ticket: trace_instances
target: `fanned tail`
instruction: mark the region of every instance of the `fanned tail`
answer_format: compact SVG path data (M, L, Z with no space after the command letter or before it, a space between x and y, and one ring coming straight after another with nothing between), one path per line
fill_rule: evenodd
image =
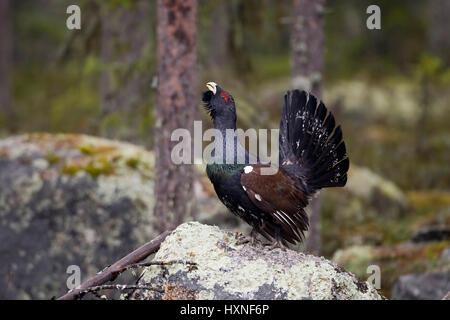
M309 195L319 189L327 187L340 187L345 185L347 180L347 172L349 168L349 160L346 154L346 148L343 140L341 127L336 125L333 114L327 111L325 105L314 96L304 91L288 91L285 97L280 126L280 165L292 174L299 178Z

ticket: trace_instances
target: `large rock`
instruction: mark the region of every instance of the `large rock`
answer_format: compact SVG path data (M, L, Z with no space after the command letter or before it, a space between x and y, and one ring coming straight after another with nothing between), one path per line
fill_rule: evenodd
M410 283L411 276L404 279L400 284L396 284L399 279L408 274L438 273L443 274L450 273L450 261L447 256L450 243L446 241L415 244L413 243L405 243L400 245L375 247L369 246L354 246L336 251L332 259L335 262L361 278L369 276L368 266L377 265L380 269L381 290L382 294L390 298L393 287L400 285L399 289L410 285L405 283ZM406 294L400 298L408 298ZM408 289L400 289L403 291ZM429 289L433 288L430 285Z
M392 243L398 242L407 237L410 226L405 221L405 217L410 216L413 209L409 200L405 193L391 181L379 175L367 168L351 164L347 183L344 188L332 188L323 190L321 195L323 202L322 219L323 241L322 254L331 257L336 250L352 246L369 245L376 246L381 245L385 242Z
M197 222L191 222L180 225L163 243L154 258L157 261L171 261L178 260L194 262L197 264L194 268L184 264L171 264L163 267L157 266L148 267L144 272L139 284L162 288L165 292L143 291L137 292L134 298L145 299L378 299L382 298L370 284L361 281L335 264L325 259L289 250L283 251L279 249L271 250L261 245L253 246L249 244L238 245L236 233L225 232L216 227L201 224Z
M395 284L392 291L391 299L414 300L428 300L433 299L433 300L446 298L450 300L450 248L449 246L442 251L440 259L438 261L439 263L432 268L427 274L409 274L401 276Z
M450 225L427 225L420 228L413 234L412 241L417 243L421 242L440 241L450 241Z
M66 292L67 268L70 264L80 266L82 278L94 274L138 246L153 238L157 233L154 227L156 223L152 213L154 199L152 154L137 146L81 135L63 135L33 134L10 138L0 141L0 289L0 298L48 298Z
M370 204L379 208L381 212L385 212L387 207L393 207L398 209L401 211L409 208L409 203L407 198L403 191L391 181L379 175L367 168L354 165L352 165L348 174L348 179L345 190L346 191L366 201Z
M418 275L420 274L413 274L401 276L393 288L392 299L411 300L439 300L444 298L450 291L450 272L445 273L437 273Z

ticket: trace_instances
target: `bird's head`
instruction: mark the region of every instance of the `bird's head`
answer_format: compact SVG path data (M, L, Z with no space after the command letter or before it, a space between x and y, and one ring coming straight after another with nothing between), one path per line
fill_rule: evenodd
M213 120L215 125L217 124L221 124L231 128L235 126L236 120L236 110L234 100L231 94L230 94L224 90L214 82L209 82L205 85L209 90L204 92L202 100L205 108L208 112Z

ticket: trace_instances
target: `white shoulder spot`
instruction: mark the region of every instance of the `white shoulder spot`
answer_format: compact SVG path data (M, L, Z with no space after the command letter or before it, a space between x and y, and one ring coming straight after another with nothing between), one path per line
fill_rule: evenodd
M258 194L255 194L255 198L259 201L262 201L262 197Z
M246 175L247 174L253 171L253 167L251 166L248 166L244 167L244 171Z
M246 191L247 190L245 186L242 186L243 190Z

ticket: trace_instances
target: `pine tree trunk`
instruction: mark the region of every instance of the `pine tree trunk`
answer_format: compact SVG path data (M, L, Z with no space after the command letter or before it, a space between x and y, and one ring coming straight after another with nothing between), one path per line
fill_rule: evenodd
M0 112L6 119L12 111L11 102L10 74L12 55L11 23L12 3L10 0L1 0L0 3Z
M160 228L165 229L174 227L181 223L185 218L192 216L194 207L193 183L194 169L192 165L176 165L171 162L171 151L175 143L170 141L171 134L175 129L182 128L189 129L193 138L193 123L200 98L196 95L197 71L197 33L196 26L197 4L196 0L175 1L171 0L158 0L157 16L158 20L157 31L158 87L156 110L155 139L156 173L156 197L155 214L159 220Z
M323 29L323 16L325 0L292 0L291 44L292 56L292 82L293 88L303 89L311 92L321 99L322 89L323 49L324 34ZM307 251L315 254L319 254L321 249L321 242L320 219L321 203L320 198L313 198L311 205L310 227L306 245Z

